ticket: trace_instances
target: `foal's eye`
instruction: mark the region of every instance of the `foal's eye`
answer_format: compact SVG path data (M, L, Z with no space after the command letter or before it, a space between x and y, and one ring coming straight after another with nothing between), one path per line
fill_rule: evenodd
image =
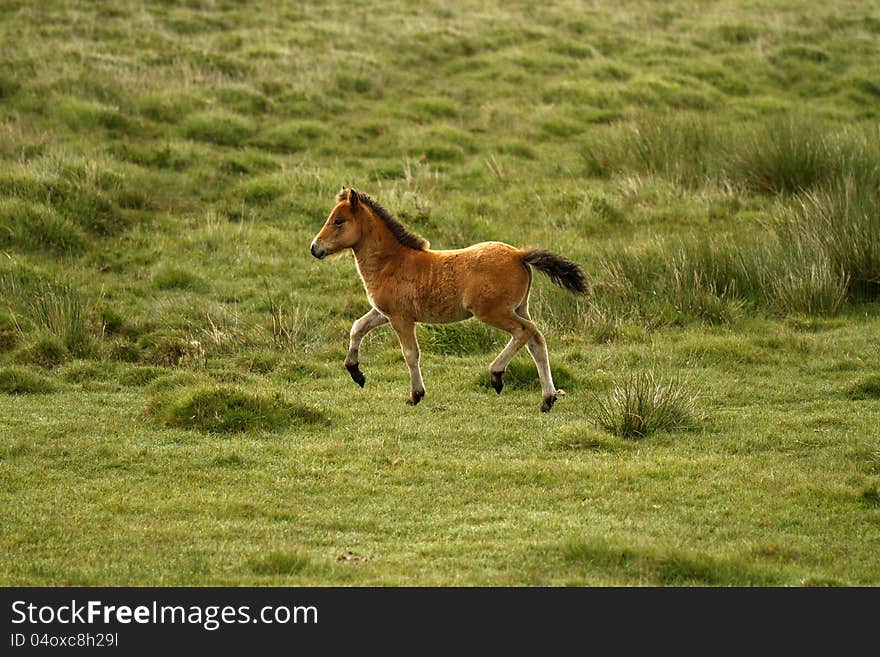
M340 218L338 218L334 221L334 225L339 226L343 224L344 222L344 220Z

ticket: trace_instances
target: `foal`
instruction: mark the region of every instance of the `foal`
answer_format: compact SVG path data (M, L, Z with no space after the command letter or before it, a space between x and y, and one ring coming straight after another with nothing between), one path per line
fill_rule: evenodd
M550 411L557 397L550 369L546 341L529 316L528 303L532 277L530 265L548 275L554 283L576 294L586 294L588 289L584 274L578 265L558 255L539 249L522 250L499 242L487 242L456 250L431 251L427 240L410 232L377 203L363 193L343 187L337 197L337 204L310 246L311 254L318 259L351 248L372 309L353 323L350 333L350 344L345 364L353 380L363 388L366 379L359 367L359 346L368 332L389 322L397 335L411 375L410 405L418 404L425 392L419 365L420 354L415 331L415 323L445 323L461 321L473 316L491 326L507 331L513 338L490 365L491 384L499 394L503 387L503 373L516 352L526 345L537 367L543 395L542 412Z

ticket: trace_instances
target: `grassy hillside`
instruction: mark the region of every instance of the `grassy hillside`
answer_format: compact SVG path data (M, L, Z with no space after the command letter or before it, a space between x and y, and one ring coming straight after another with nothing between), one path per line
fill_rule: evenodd
M4 1L0 8L0 585L196 585L205 584L478 585L880 585L880 305L880 6L852 0L823 5L800 1L469 3L104 2ZM575 300L536 276L531 312L548 339L554 376L567 393L549 414L539 414L540 388L528 354L517 355L500 398L489 386L487 369L506 337L475 322L419 329L427 396L417 408L407 407L408 373L388 327L369 335L360 354L368 386L359 390L342 366L351 322L369 308L350 257L318 262L307 251L344 183L371 195L439 249L491 239L554 250L582 263L593 284L592 297Z

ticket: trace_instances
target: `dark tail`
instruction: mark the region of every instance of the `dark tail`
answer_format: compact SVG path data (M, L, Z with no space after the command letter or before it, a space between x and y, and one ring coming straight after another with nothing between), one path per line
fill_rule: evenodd
M523 262L534 267L550 277L552 282L575 294L584 295L590 291L585 275L579 265L563 257L545 250L537 249L529 249L523 252L522 258Z

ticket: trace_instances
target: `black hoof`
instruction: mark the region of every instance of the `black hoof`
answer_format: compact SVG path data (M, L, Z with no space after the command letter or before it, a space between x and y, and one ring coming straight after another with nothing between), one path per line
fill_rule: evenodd
M351 365L346 365L346 368L350 374L352 379L362 388L364 387L365 383L365 378L364 374L360 371L359 367L359 363L355 363Z
M503 372L490 372L490 381L493 388L495 389L496 393L500 394L504 386L503 381Z
M413 406L417 405L425 395L425 391L424 390L420 391L416 391L411 394L411 398L407 400L406 404Z
M549 412L552 408L558 396L554 393L554 394L544 398L541 408L541 412Z

